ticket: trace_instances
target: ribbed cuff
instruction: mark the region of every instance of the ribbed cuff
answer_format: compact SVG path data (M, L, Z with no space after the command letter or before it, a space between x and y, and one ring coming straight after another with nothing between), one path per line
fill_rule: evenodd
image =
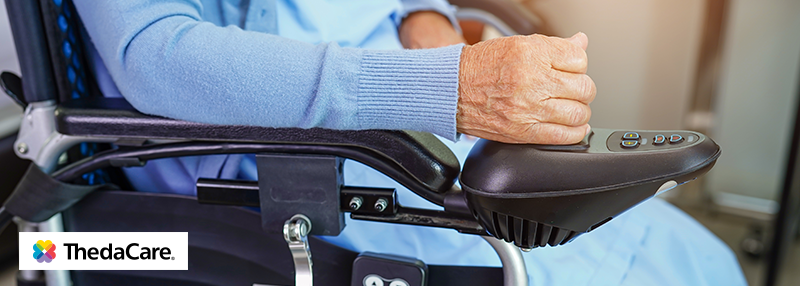
M463 44L441 48L417 50L364 51L362 59L358 85L358 121L361 129L406 129L433 133L451 140L456 140L456 115L458 99L458 80L459 62Z

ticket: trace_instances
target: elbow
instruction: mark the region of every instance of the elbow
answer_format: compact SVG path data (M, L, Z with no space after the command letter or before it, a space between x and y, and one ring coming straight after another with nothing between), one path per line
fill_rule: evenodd
M175 117L170 111L175 109L175 105L183 100L180 95L195 88L190 84L193 71L184 68L188 66L197 67L197 63L182 56L176 60L176 54L182 54L176 51L176 45L187 31L198 23L194 20L184 17L167 17L153 23L122 44L116 54L115 59L109 69L120 92L133 107L142 113L170 117Z

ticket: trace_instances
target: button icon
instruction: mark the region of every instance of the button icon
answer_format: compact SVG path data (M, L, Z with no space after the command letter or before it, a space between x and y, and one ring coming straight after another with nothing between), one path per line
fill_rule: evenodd
M396 279L390 283L389 286L409 286L409 284L405 281L401 279Z
M623 135L622 139L639 139L640 137L638 133L636 132L627 132Z
M621 146L624 148L633 148L638 146L639 142L636 140L624 140L621 142Z
M374 274L370 274L365 277L363 281L363 285L366 286L384 286L384 282L382 278L379 276Z
M681 142L684 140L682 136L678 134L672 134L669 139L671 144L676 144Z
M657 134L654 138L653 144L656 145L660 145L665 143L666 139L666 137L662 134Z

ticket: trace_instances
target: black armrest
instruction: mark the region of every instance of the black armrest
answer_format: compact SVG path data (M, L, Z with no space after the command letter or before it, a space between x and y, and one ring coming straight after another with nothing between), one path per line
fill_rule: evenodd
M319 154L321 149L314 146L338 146L369 151L362 154L375 154L383 162L390 162L393 169L403 169L394 176L407 176L412 180L422 183L426 189L442 194L451 188L460 171L460 165L457 159L447 147L432 134L408 131L369 130L357 131L346 131L325 129L275 128L204 124L141 114L121 98L97 98L90 101L78 100L60 105L56 110L56 129L59 133L76 136L108 137L137 140L148 139L169 139L203 141L247 142L262 143L289 144L298 145L296 153L303 153L303 147L308 147L309 152ZM390 170L381 170L381 166L364 162L363 158L354 158L383 172L389 174Z
M521 4L514 1L506 0L449 0L450 3L461 8L472 8L485 11L499 18L520 35L529 35L537 32L537 25L540 25L541 20L529 11Z

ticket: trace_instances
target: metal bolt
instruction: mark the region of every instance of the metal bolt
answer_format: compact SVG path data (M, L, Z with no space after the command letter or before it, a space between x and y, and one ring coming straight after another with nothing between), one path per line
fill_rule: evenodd
M520 250L524 252L528 252L532 251L532 248L526 247L520 247Z
M22 142L17 145L17 151L21 154L26 154L28 151L28 145L26 143Z
M296 223L296 229L298 237L302 237L307 236L310 230L309 231L309 227L306 221L302 220L298 220Z
M386 209L387 205L387 200L384 198L379 198L376 202L374 206L375 210L379 211L377 212L382 212Z
M361 206L363 202L362 198L359 196L354 196L350 201L349 206L353 211L358 210Z

